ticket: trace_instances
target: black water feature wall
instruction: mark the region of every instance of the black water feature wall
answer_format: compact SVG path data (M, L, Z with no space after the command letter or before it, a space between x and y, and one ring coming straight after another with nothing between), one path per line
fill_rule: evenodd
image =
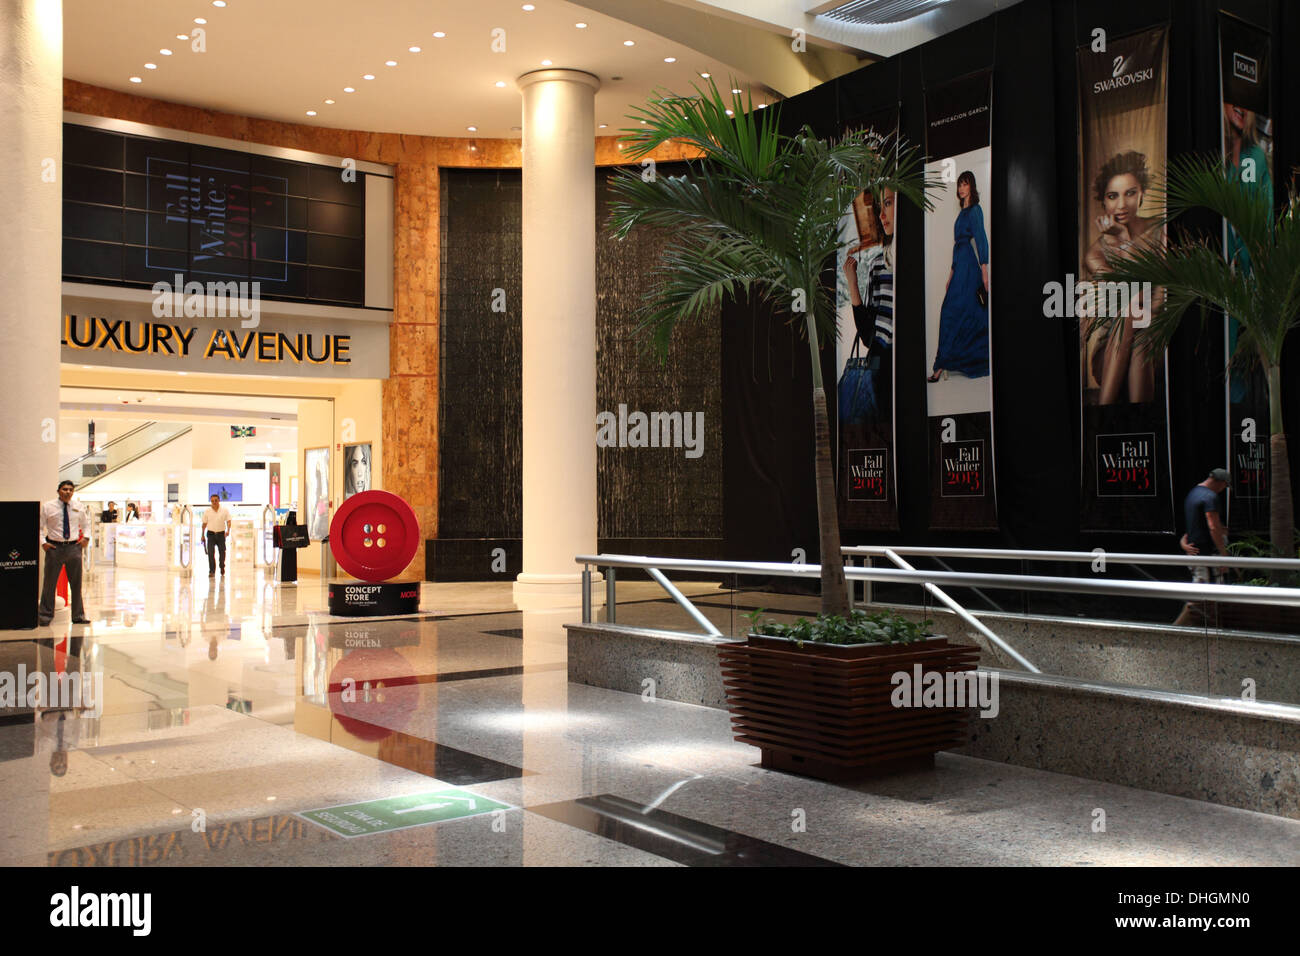
M440 372L438 484L439 538L428 542L426 576L432 580L510 580L520 571L522 522L521 329L521 176L518 170L442 169L441 174ZM719 558L723 528L721 334L718 318L681 328L665 360L649 351L631 316L649 286L649 272L663 240L645 231L620 241L608 236L605 187L612 170L595 170L597 193L597 408L618 417L636 412L678 414L682 423L682 447L599 447L597 453L599 548L604 551ZM686 447L685 421L691 415L691 447ZM681 170L662 164L656 172L666 176Z

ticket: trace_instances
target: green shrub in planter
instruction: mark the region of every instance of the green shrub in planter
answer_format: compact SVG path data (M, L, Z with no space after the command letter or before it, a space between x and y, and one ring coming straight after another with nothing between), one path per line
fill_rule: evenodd
M893 612L868 613L861 609L852 609L847 616L823 614L812 620L799 617L794 624L786 625L772 620L762 621L763 608L746 615L750 620L752 634L794 640L797 644L810 643L848 645L869 643L892 644L905 644L923 640L930 636L930 620L915 622Z

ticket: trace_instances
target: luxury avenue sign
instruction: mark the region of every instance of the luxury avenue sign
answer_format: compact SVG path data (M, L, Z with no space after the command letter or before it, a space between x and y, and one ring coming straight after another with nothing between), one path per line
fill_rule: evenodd
M379 379L389 376L389 325L392 313L386 310L330 309L311 305L263 301L255 323L243 322L239 313L193 315L173 310L171 315L155 315L150 301L143 296L131 299L72 294L65 287L61 323L61 361L68 364L197 373Z
M232 361L283 362L342 365L350 365L351 335L307 332L290 333L215 327L195 341L199 328L163 322L148 322L90 316L64 315L62 345L75 350L93 350L187 357L194 351L207 360L219 356Z

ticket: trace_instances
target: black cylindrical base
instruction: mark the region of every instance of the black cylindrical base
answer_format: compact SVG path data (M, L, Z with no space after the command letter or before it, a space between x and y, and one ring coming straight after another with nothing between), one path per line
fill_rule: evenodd
M330 614L342 616L374 616L412 614L418 613L421 587L419 581L372 582L356 581L330 581L329 586L328 606Z

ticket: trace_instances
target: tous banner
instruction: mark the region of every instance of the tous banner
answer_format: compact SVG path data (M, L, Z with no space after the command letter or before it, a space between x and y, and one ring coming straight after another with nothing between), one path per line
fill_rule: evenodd
M1220 63L1223 158L1229 173L1273 199L1273 139L1269 79L1269 34L1222 12L1220 16ZM1269 526L1270 416L1266 376L1254 356L1243 356L1244 361L1231 369L1226 379L1227 449L1233 491L1228 497L1228 525L1236 530L1267 531ZM1241 270L1251 270L1250 257L1237 233L1224 221L1224 256ZM1225 330L1226 355L1232 356L1237 349L1238 322L1229 316Z

